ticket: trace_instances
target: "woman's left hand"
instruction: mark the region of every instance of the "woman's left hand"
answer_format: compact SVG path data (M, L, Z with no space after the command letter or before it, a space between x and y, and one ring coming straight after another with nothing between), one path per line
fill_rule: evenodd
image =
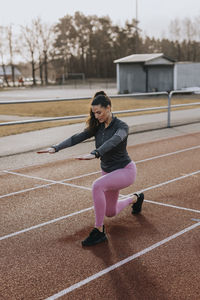
M85 154L87 155L83 155L76 157L76 159L83 160L89 160L97 158L94 156L96 155L90 154Z

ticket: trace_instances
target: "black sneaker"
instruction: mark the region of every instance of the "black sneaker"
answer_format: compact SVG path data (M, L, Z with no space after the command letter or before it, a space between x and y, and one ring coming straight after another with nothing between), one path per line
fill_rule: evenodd
M143 201L144 199L144 194L142 193L138 194L134 193L136 194L133 194L137 196L137 199L136 204L135 202L132 206L132 214L137 214L141 212L142 208Z
M107 237L104 231L104 225L103 227L103 232L101 232L96 228L93 229L90 233L88 237L83 241L82 242L82 246L91 246L102 242L107 240Z

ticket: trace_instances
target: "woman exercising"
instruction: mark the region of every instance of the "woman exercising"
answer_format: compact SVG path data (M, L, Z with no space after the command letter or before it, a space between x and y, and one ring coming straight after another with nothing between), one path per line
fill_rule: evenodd
M104 225L104 216L112 217L118 214L123 209L129 205L132 207L132 214L137 214L141 212L144 197L144 193L136 194L132 197L118 201L119 193L120 190L129 186L135 182L137 172L135 163L130 158L127 152L128 125L124 122L113 115L111 111L111 101L104 91L100 91L95 94L91 102L90 115L87 121L87 128L82 132L74 135L62 142L45 150L38 151L41 153L55 153L65 148L70 147L94 136L96 149L89 154L77 157L79 160L89 160L97 158L100 158L101 162L102 176L93 182L92 189L92 194L94 203L95 217L95 226L86 239L82 243L83 246L89 246L100 243L107 240Z

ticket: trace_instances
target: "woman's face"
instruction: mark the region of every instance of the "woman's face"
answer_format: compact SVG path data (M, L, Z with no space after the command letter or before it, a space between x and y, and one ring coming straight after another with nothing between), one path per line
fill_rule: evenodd
M92 105L92 112L93 112L96 119L101 123L107 122L109 120L111 112L111 108L109 104L107 107L104 107L100 105Z

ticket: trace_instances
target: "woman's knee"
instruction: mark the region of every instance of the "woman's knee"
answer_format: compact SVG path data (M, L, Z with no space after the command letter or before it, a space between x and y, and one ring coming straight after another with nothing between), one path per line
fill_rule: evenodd
M94 181L92 185L92 189L93 191L96 190L103 189L103 186L100 179L102 178L98 178L98 179Z

